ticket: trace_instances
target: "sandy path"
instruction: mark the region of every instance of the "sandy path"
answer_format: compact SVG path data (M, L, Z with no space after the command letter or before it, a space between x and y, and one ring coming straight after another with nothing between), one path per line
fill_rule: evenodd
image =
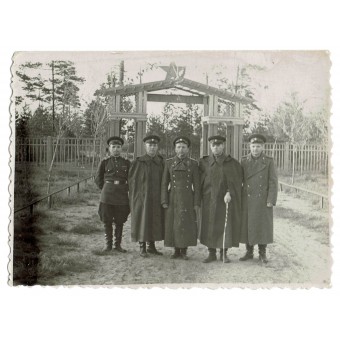
M105 256L94 255L92 251L98 251L104 248L104 232L100 232L89 235L69 235L70 239L76 239L81 245L79 252L92 259L96 262L96 269L90 272L76 273L55 277L49 280L41 278L37 284L60 285L108 285L173 284L208 283L212 287L216 284L220 284L243 286L265 283L277 286L309 286L325 286L329 285L330 269L330 249L327 242L327 212L316 209L308 202L280 193L278 202L278 206L295 210L298 206L298 211L307 217L323 218L326 222L323 230L318 229L314 230L298 224L294 219L286 218L275 218L274 244L268 246L268 255L270 262L266 265L261 264L258 259L256 247L254 261L240 262L239 257L243 255L245 249L244 245L230 250L229 255L232 262L228 264L217 262L206 264L201 263L207 254L206 247L199 245L188 249L189 261L169 259L173 249L163 247L163 241L156 244L157 248L163 252L164 256L151 256L145 259L139 256L138 243L130 243L130 220L125 224L122 246L129 251L125 254L114 252ZM90 201L93 205L83 209L68 207L54 211L56 218L63 218L68 225L87 217L93 216L97 211L96 202Z

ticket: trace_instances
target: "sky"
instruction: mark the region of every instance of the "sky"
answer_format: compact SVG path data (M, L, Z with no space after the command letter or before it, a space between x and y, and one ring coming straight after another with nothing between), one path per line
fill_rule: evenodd
M327 51L175 51L161 52L140 51L136 52L22 52L14 54L12 75L19 65L27 61L47 63L53 60L69 60L74 62L77 70L77 74L85 78L86 82L80 86L80 98L89 103L94 98L93 94L106 79L108 74L113 71L118 71L119 62L124 59L125 71L125 78L134 78L135 82L139 82L135 75L149 64L168 66L171 62L175 62L177 66L186 66L185 77L199 82L206 83L206 77L208 73L209 85L214 85L215 73L219 70L231 81L236 82L237 68L250 64L259 66L262 70L249 70L254 86L256 104L268 114L272 114L281 102L289 97L291 92L298 92L300 100L305 101L306 112L317 111L329 107L330 89L329 81L330 67L330 59ZM143 83L165 79L165 73L161 68L156 68L143 74ZM148 103L148 112L155 113L161 109L161 105ZM50 70L42 70L42 77L50 77ZM15 81L12 88L17 89L22 85Z

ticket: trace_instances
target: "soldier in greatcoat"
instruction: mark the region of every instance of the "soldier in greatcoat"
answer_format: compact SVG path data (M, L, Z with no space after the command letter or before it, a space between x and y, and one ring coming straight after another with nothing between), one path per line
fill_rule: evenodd
M241 226L241 202L242 180L242 169L240 163L229 155L225 155L224 150L224 146L225 138L221 136L212 136L208 138L212 155L201 158L199 163L201 183L201 195L202 199L201 210L201 229L199 238L201 243L208 247L209 255L203 262L208 263L217 260L216 252L216 248L220 248L220 260L223 261L223 247L225 252L224 261L226 263L230 262L227 256L227 252L228 248L239 246ZM226 203L228 203L228 217L226 226Z
M273 243L273 208L276 204L278 192L278 179L276 169L273 158L268 156L263 152L266 139L262 134L254 134L249 137L250 150L250 154L242 158L241 163L244 173L244 182L242 194L242 216L241 243L246 243L246 254L239 260L245 261L253 258L254 247L257 243L259 250L259 258L264 263L268 262L266 251L267 244Z
M162 179L161 198L162 205L165 210L165 234L164 245L168 247L174 247L175 249L171 258L182 258L187 260L187 246L197 246L197 219L200 203L200 188L198 162L188 157L189 149L191 142L187 137L177 137L173 142L175 149L176 157L166 160Z
M148 253L156 255L163 255L155 248L155 241L160 241L164 240L164 215L161 203L161 185L164 163L162 156L157 153L158 149L159 137L155 135L149 135L143 139L146 152L146 154L137 158L132 163L129 173L128 181L129 185L129 195L131 214L131 240L134 242L139 242L140 248L140 256L146 257Z
M130 166L130 162L120 156L124 140L116 135L107 139L108 148L110 155L100 162L95 178L95 182L101 191L99 210L98 213L105 229L106 251L111 251L113 244L113 222L115 225L115 235L114 250L121 252L126 252L126 250L121 247L121 243L123 231L123 225L126 221L130 212L128 196L128 173Z

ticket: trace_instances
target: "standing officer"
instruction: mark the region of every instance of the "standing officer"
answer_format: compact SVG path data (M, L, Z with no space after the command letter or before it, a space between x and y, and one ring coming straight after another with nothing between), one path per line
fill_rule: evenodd
M132 164L129 173L128 181L129 185L129 196L131 211L131 240L134 242L139 242L140 248L140 256L146 257L148 253L158 255L163 255L155 247L155 241L159 241L164 240L164 227L163 210L161 206L161 184L164 165L163 158L157 154L160 138L155 135L149 135L143 139L146 152L146 154L136 159ZM146 251L146 241L148 245L148 249Z
M101 190L100 204L98 212L101 220L104 224L105 229L106 247L106 251L112 251L113 235L113 230L112 223L115 223L115 238L114 249L120 252L127 252L121 246L122 235L123 231L123 225L126 221L130 212L128 196L128 186L127 181L130 162L120 156L124 141L122 138L114 136L109 138L107 141L110 156L102 160L98 168L95 179L95 182Z
M266 138L260 134L254 134L249 137L250 149L250 154L242 158L241 164L244 172L244 183L242 195L242 218L243 216L241 235L241 243L245 243L247 251L245 255L239 261L245 261L253 258L254 245L258 244L260 260L264 263L268 262L266 255L266 248L268 243L273 243L273 207L276 204L278 191L278 179L274 163L273 158L264 154L264 145Z
M239 247L241 224L241 202L242 180L242 169L240 163L229 155L225 155L224 150L224 146L225 138L221 136L212 136L208 138L212 155L201 158L199 163L201 182L201 190L202 202L201 209L202 217L200 238L200 242L204 245L208 247L209 255L203 262L208 263L217 260L216 253L216 248L220 248L220 260L223 261L223 245L225 249L225 263L231 262L227 256L227 249L231 247ZM228 218L226 227L225 228L226 206L228 202ZM225 236L225 242L222 241Z
M166 160L162 179L161 198L162 205L165 209L165 237L164 242L165 246L176 248L171 258L182 258L187 260L187 246L197 246L197 226L196 221L200 203L200 192L198 163L194 160L188 157L189 149L191 143L189 139L185 137L177 137L172 144L175 146L176 157Z

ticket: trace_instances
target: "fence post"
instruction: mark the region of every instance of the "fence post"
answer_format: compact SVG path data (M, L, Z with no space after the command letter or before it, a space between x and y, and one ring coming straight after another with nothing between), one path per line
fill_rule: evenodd
M289 149L290 145L289 142L286 142L284 146L284 169L285 171L289 171L290 166L289 159Z
M47 167L49 167L52 161L53 149L52 137L50 136L48 136L47 139L47 158L46 156L47 162Z
M52 207L52 196L51 194L48 198L48 209L51 209Z

